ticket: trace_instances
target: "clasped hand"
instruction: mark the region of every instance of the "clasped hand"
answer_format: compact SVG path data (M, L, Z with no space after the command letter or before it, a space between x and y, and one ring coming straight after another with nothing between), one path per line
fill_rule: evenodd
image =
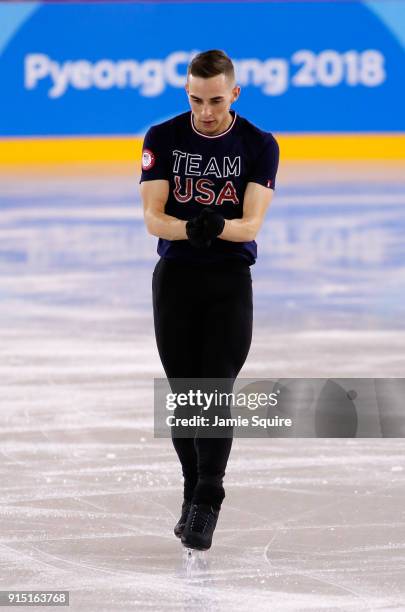
M199 215L190 220L186 224L186 234L191 245L196 248L207 248L211 246L212 240L222 233L225 224L225 220L221 214L214 211L207 206L207 207L203 209Z

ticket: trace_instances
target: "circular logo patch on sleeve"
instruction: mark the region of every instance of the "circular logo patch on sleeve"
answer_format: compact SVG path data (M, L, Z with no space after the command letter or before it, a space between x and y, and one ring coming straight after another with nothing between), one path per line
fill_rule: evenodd
M143 151L142 158L142 169L146 171L151 169L154 166L155 162L155 156L153 152L152 151L148 149L144 149Z

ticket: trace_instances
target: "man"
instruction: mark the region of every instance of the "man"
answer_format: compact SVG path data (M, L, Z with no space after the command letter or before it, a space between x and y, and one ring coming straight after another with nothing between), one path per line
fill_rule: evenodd
M236 84L233 63L222 50L209 50L195 56L188 68L186 88L191 110L150 128L144 139L142 163L141 192L147 231L158 238L159 260L154 270L152 286L155 331L158 351L173 392L185 391L183 379L220 379L225 381L221 390L230 391L250 349L252 333L252 286L250 266L255 263L257 252L255 237L262 224L273 194L279 155L277 143L271 133L264 132L229 108L240 96L240 87ZM175 527L175 533L186 547L204 550L210 548L213 534L224 497L223 479L232 443L232 429L224 428L214 438L198 434L184 437L172 428L172 441L180 461L184 478L184 498L180 520ZM177 407L175 414L183 416L188 412Z

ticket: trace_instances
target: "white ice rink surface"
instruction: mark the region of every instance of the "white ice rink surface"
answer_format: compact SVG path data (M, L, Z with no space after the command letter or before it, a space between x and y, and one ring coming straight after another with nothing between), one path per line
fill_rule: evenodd
M405 445L402 439L235 439L225 481L226 495L211 550L187 559L172 530L179 513L182 489L179 466L170 440L153 438L153 377L163 376L154 341L151 306L151 273L156 260L155 239L144 232L135 173L125 167L43 171L30 174L3 172L0 177L0 475L0 590L70 590L70 609L88 611L140 610L229 611L405 610ZM405 295L405 174L400 166L285 165L280 172L277 193L259 239L259 260L252 269L255 297L255 327L251 351L241 377L404 377L405 321L403 307Z

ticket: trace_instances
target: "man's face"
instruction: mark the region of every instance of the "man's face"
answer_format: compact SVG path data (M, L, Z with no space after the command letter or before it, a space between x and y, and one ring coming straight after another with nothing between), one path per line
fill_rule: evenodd
M223 74L208 78L205 78L189 75L186 88L190 104L194 117L194 123L197 130L205 134L210 135L218 134L225 130L230 123L229 107L239 97L240 91L240 87L235 85Z

